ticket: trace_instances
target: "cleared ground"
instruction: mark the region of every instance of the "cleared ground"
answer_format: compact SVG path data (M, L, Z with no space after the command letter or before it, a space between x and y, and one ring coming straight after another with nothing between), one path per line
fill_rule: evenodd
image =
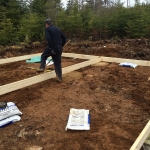
M148 83L148 78L150 75L150 67L143 67L139 66L134 69L132 68L122 67L115 63L107 63L109 64L94 66L90 66L65 75L61 84L57 83L54 78L41 83L0 96L0 101L11 101L15 103L23 113L21 121L1 129L0 144L0 149L20 150L25 149L29 150L33 146L39 146L46 150L62 149L69 150L128 150L142 130L150 118L150 111L149 107L150 103L150 80ZM72 43L63 50L66 52L71 52L96 55L101 56L105 56L135 59L150 60L150 49L143 44L132 46L127 43L123 44L112 44L96 42L90 42L88 43ZM23 79L32 76L36 75L35 70L27 69L25 68L30 65L23 61L22 62L0 65L0 85L2 85ZM91 127L90 131L65 131L70 108L90 109L91 119ZM62 58L62 66L64 67L81 62L81 60ZM19 55L21 54L10 50L2 55L6 57L10 57ZM43 48L36 48L30 53L42 52ZM38 67L40 64L33 64L34 67ZM25 52L24 54L29 54L29 52ZM53 65L49 68L53 69Z

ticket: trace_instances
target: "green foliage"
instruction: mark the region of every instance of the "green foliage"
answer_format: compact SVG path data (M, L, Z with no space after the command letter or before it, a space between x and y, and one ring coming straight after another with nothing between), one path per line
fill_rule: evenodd
M22 18L20 22L20 26L18 34L18 36L21 41L28 37L28 41L33 41L42 39L41 38L41 33L43 33L43 29L44 25L43 20L45 20L41 17L40 19L38 15L39 14L33 13L27 16L26 14L23 18Z
M58 21L56 22L58 26L59 27L63 30L68 37L70 37L75 38L75 39L80 37L82 36L83 26L82 18L79 12L78 8L78 4L79 3L75 2L72 7L72 11L71 9L68 16L65 10L61 11L62 12L58 14L57 19Z
M81 12L82 25L83 33L83 37L84 35L85 39L89 37L88 36L90 35L90 23L92 19L93 12L92 12L90 7L88 6L86 6L85 9L84 8Z
M0 6L6 7L9 1L10 0L1 0L0 2Z
M126 10L128 10L120 5L118 6L113 10L112 10L111 14L113 15L109 15L108 28L110 35L110 37L117 36L119 36L121 38L126 36L126 28L127 24L126 21L127 17L127 13Z
M40 15L45 15L46 14L45 9L45 5L47 0L33 0L30 6L30 10L34 13L36 13Z
M23 42L27 44L34 41L45 40L44 29L45 28L44 21L47 18L51 18L54 24L60 28L65 34L68 38L81 39L89 39L89 37L93 37L90 39L105 39L114 37L118 37L122 38L126 37L131 38L142 38L140 37L150 38L150 4L140 4L139 0L135 0L135 6L126 8L123 5L120 0L118 0L114 3L107 0L90 0L86 4L79 0L69 0L66 9L62 8L61 0L30 0L26 1L22 0L0 0L0 45L14 44L18 42Z
M1 45L6 45L11 44L12 40L15 38L14 29L13 25L10 19L6 19L1 22L0 23L0 41Z
M0 5L0 21L3 21L4 18L6 18L6 8L4 6Z
M128 17L128 20L125 22L127 22L127 26L126 31L129 37L134 38L148 37L148 34L146 33L150 33L149 30L150 24L149 26L150 21L150 17L149 15L150 11L143 5L144 6L140 6L136 4L136 6L130 10Z
M61 11L61 7L60 0L47 0L47 2L45 4L45 8L46 16L47 18L51 18L53 21L54 22L55 22L59 11Z
M16 26L16 29L18 25L22 15L20 14L22 14L22 10L20 5L18 1L16 0L10 0L7 4L7 6L6 17L11 19L12 22L15 28Z

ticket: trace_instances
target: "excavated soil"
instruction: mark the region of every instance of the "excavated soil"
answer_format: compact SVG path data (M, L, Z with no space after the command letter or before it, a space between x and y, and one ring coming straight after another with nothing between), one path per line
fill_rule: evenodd
M0 77L0 86L6 84L17 81L25 79L31 77L39 75L40 74L35 71L39 68L40 64L41 63L26 63L26 61L18 61L20 62L16 62L0 65L0 72L1 70ZM82 62L83 62L83 60L68 58L62 58L62 68L75 64ZM46 66L45 72L49 72L54 71L54 65L48 65L50 66Z
M20 121L6 127L0 129L0 150L51 150L128 150L136 139L150 118L150 81L148 81L150 74L150 67L145 67L137 66L136 68L122 67L115 63L109 63L102 64L91 66L63 75L63 83L58 83L55 79L51 79L22 89L0 96L0 101L15 102L19 109L23 114ZM149 60L150 58L150 49L146 46L125 46L121 44L101 44L98 42L93 42L86 44L82 44L72 43L63 49L66 52L70 52L102 56L126 58L134 59ZM36 71L26 67L38 67L40 64L28 64L24 61L0 65L0 86L16 81L37 75ZM87 109L90 111L91 119L90 131L65 131L70 108ZM62 66L64 67L81 62L84 60L62 58ZM20 56L20 53L10 51L0 56L5 57ZM42 48L36 48L31 52L42 52ZM49 67L52 71L54 69L53 65ZM30 54L30 52L22 53L23 54Z

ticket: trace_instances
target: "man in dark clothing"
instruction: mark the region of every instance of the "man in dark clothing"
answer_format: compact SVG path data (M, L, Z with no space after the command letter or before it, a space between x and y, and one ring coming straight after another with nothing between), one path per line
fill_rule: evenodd
M49 56L53 56L52 57L54 63L55 71L57 77L59 81L62 81L62 71L61 62L62 48L65 44L66 42L66 38L64 34L60 31L60 29L55 26L53 26L51 21L50 19L46 19L45 24L46 28L45 29L45 33L46 39L48 43L48 45L45 49L41 56L41 62L40 69L36 71L39 73L44 71L45 69L46 61Z

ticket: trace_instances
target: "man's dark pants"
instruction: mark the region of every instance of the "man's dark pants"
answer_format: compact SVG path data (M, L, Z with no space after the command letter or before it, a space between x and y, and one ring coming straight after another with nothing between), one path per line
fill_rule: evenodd
M62 49L63 48L59 47L54 48L54 52L57 54L54 55L52 54L50 49L49 48L48 46L44 51L41 56L41 62L40 69L45 69L46 61L49 56L53 56L52 57L54 63L55 71L57 77L62 80L62 72L61 61Z

